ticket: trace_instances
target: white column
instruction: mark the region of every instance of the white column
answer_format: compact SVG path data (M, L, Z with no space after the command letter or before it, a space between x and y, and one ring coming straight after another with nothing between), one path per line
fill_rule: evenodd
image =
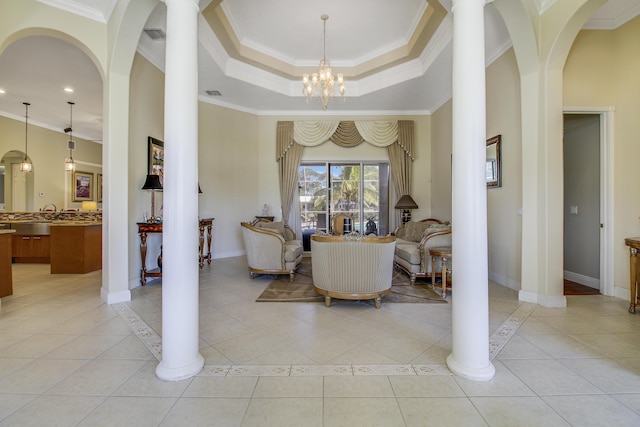
M165 150L163 188L163 268L162 291L162 359L155 372L160 379L173 381L192 377L202 369L205 361L199 352L199 330L198 291L199 269L197 259L199 243L198 236L198 164L197 159L198 147L197 56L198 0L166 0L167 14L165 75Z
M118 303L131 300L131 294L128 287L129 277L128 243L129 239L128 202L128 184L129 174L115 172L122 169L122 165L128 165L128 156L129 102L130 76L113 71L109 71L108 77L105 81L103 110L104 114L104 128L103 135L104 143L102 148L103 158L103 167L105 180L103 185L104 203L102 229L103 240L102 245L103 259L101 298L108 304Z
M454 0L452 5L453 19L453 47L452 152L453 161L452 172L452 261L453 267L452 304L452 352L447 359L447 365L455 374L468 379L481 381L491 379L496 371L489 359L488 310L487 212L485 170L486 152L486 127L484 29L484 10L485 0Z

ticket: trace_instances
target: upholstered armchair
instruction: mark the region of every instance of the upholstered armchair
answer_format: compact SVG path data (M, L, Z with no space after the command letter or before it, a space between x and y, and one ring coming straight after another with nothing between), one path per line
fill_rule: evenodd
M356 238L316 234L311 236L312 262L312 272L314 288L318 294L324 295L327 308L331 305L331 298L357 300L374 299L376 308L380 308L382 296L389 293L392 285L394 248L396 240L395 236L372 236Z
M398 227L394 233L397 237L394 258L394 263L395 267L402 270L409 275L411 284L414 285L417 277L431 277L432 262L429 253L429 248L436 247L451 246L451 226L437 219L429 218L417 222L411 221ZM436 259L436 272L441 271L441 259ZM442 274L436 273L437 277Z
M296 270L301 263L303 250L301 242L297 240L295 232L281 222L273 222L259 219L252 224L241 222L242 235L246 251L249 271L252 279L258 274L289 274L291 282L294 278Z

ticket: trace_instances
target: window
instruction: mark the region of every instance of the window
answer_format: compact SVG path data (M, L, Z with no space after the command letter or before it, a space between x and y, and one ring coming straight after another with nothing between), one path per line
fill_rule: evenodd
M305 250L310 250L307 244L308 236L319 230L331 233L331 219L337 214L348 214L352 219L352 227L354 231L384 235L388 234L389 219L388 208L389 163L339 162L304 162L299 167L298 174L301 220Z

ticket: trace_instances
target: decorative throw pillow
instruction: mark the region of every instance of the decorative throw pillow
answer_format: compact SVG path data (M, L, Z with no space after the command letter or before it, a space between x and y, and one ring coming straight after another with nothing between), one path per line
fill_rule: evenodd
M278 222L261 222L261 227L267 229L271 229L279 233L282 237L286 239L286 237L284 223L280 221Z
M416 242L420 242L425 232L429 227L429 222L419 222L409 221L405 226L404 240Z

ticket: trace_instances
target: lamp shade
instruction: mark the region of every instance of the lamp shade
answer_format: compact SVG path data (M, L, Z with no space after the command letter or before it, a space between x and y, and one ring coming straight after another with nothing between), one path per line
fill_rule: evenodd
M162 190L162 185L160 181L160 177L158 175L150 174L146 176L146 179L142 189L149 190Z
M85 211L97 210L97 202L93 201L83 201L82 204L82 210Z
M418 206L415 201L414 201L410 195L403 195L398 201L395 206L395 209L416 209L419 207Z

